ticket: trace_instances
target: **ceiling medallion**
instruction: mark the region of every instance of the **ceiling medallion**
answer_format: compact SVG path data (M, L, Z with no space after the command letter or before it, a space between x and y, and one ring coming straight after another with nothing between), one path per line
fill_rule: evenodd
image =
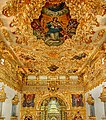
M40 19L33 19L33 22L31 22L31 26L33 29L33 36L34 34L37 38L38 39L43 39L45 44L49 46L58 46L64 43L64 41L68 38L72 38L72 36L76 34L76 30L79 23L78 23L76 19L71 19L71 17L69 13L69 9L66 7L65 2L63 2L56 4L50 4L48 1L42 9L41 14L39 18Z

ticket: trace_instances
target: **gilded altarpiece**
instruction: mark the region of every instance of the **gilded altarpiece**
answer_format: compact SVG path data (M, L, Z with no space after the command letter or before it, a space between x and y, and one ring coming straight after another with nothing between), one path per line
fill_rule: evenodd
M65 86L62 85L57 88L60 88L56 91L50 91L47 86L24 86L23 91L21 103L21 120L25 120L29 118L29 120L64 120L75 120L78 116L83 120L87 119L86 118L85 101L84 96L84 92L83 88L79 85L76 85L76 87L73 87L73 85ZM73 95L76 96L75 100L76 104L74 107L73 104ZM25 102L25 96L25 94L27 97L27 95L31 97L27 99L27 102ZM25 103L27 103L28 102L27 106L25 106ZM34 100L33 98L32 96L34 96ZM78 104L80 105L77 106L77 104Z

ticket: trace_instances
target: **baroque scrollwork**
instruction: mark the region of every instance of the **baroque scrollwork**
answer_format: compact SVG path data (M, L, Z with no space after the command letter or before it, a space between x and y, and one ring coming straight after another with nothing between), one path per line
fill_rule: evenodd
M103 25L101 21L105 18L105 12L106 8L103 1L97 0L76 0L78 1L70 0L47 0L9 0L3 8L2 15L3 19L0 18L0 23L1 31L5 39L5 40L0 42L0 59L3 58L4 60L4 65L0 64L0 70L1 68L0 77L7 84L13 88L23 92L25 96L24 95L21 102L24 102L24 106L21 106L21 119L34 119L39 118L42 113L45 114L40 108L40 104L47 106L42 101L49 100L54 97L59 100L61 99L65 102L68 107L64 111L67 115L67 120L79 118L81 119L85 119L85 109L82 105L77 105L72 108L72 98L73 100L76 94L78 98L82 99L82 93L91 89L95 87L106 80L105 76L106 68L105 70L106 54L105 43L102 43L102 38L106 31L104 28L105 22ZM25 78L29 75L36 76L36 80L28 80ZM45 76L48 78L41 80L39 77ZM30 110L30 115L26 116L28 108ZM52 116L49 118L56 118L56 116ZM52 107L57 105L51 104ZM60 81L59 77L63 78ZM0 36L1 40L4 39ZM5 19L5 22L1 21ZM85 103L84 99L82 103ZM93 85L91 84L93 81ZM33 96L29 96L32 94ZM26 107L30 106L29 108Z
M27 69L27 73L29 74L33 73L37 74L41 74L43 73L47 75L51 73L47 67L54 65L58 66L60 68L57 70L57 74L64 73L68 75L70 74L77 73L78 69L79 68L80 68L87 59L89 55L89 53L93 51L94 47L93 46L98 44L99 38L96 40L97 33L95 32L93 28L99 26L99 24L96 17L98 15L103 15L103 12L105 8L103 3L99 1L99 0L95 2L94 0L90 1L89 0L85 1L80 1L80 0L76 2L67 0L68 1L54 1L52 4L60 4L61 2L65 2L66 5L69 9L71 20L73 19L77 20L79 24L76 30L76 35L73 35L71 39L69 37L65 42L65 43L60 46L59 45L57 49L53 47L52 46L52 50L50 47L50 52L48 52L48 46L47 47L41 39L43 38L39 38L37 41L37 37L33 35L33 30L31 26L31 22L32 23L34 19L38 19L40 17L42 9L45 9L46 1L42 0L35 1L31 0L23 0L17 1L13 0L8 2L7 2L6 6L3 9L2 14L8 17L13 16L14 16L13 20L10 23L10 27L15 31L11 31L15 37L16 38L14 42L17 44L12 44L12 46L17 55L22 61ZM65 65L64 67L63 63L67 63L66 67ZM45 41L48 45L49 43L50 42ZM67 22L68 21L63 21L63 23ZM27 67L31 64L30 68ZM69 52L65 52L66 49ZM30 57L28 58L24 57L26 56ZM40 66L43 66L41 70ZM47 1L50 3L51 4L51 1ZM47 9L51 9L50 7ZM46 27L46 31L47 33L47 29ZM12 42L10 38L11 44ZM58 20L62 20L62 17L61 19ZM58 57L55 56L58 55ZM44 20L46 19L41 19ZM44 50L45 52L42 51ZM68 56L67 58L65 57Z

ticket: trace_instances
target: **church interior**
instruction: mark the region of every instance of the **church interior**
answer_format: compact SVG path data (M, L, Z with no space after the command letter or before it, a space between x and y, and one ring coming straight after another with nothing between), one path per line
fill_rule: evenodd
M0 120L106 120L106 0L0 0Z

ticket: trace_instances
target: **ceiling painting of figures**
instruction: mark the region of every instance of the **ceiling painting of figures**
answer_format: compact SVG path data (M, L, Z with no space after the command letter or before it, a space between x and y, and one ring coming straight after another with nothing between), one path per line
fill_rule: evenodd
M77 19L71 19L71 17L69 13L69 9L66 7L65 2L62 2L58 4L52 4L48 2L47 2L43 8L42 7L41 16L40 15L39 19L33 19L33 23L32 21L31 25L33 29L33 35L35 35L38 39L42 38L43 41L44 39L45 44L49 46L58 46L64 43L64 41L68 38L72 38L73 35L76 34L76 30L78 25Z

